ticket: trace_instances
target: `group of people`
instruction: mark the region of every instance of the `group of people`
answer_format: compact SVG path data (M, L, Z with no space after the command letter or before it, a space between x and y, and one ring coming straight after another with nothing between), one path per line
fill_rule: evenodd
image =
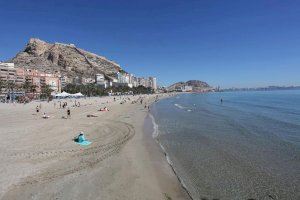
M63 104L60 100L59 104L60 102L60 108L64 108L63 109L67 107L68 103L67 102L63 102Z
M75 100L74 105L76 107L80 107L80 102Z
M100 108L99 111L108 111L110 110L106 107L102 108Z
M35 109L36 109L36 113L38 114L42 108L42 104L40 103L41 104L37 105ZM67 102L60 102L60 108L65 108L67 106ZM69 107L67 109L67 116L66 118L70 118L71 116L71 111ZM46 112L44 112L42 116L43 119L47 119L51 117L47 115L46 116ZM55 102L54 105L55 107ZM62 117L64 118L66 117Z
M133 99L132 104L140 103L142 106L144 103L144 108L149 110L150 112L150 107L149 105L144 98L145 97L140 96L139 98L135 99ZM66 112L67 116L65 118L64 116L61 118L69 119L67 118L71 118L71 111L69 107L66 106L68 106L68 102L64 101L66 102L59 101L59 108L67 108ZM120 104L123 104L127 102L127 101L131 101L130 97L126 97L122 98L120 96ZM37 107L36 105L36 112L39 113L42 107L42 106L40 103ZM75 100L74 103L74 107L80 107L80 102ZM109 109L105 106L104 108L101 108L97 111L109 111ZM44 112L42 116L42 118L47 119L51 116L46 115L46 112ZM158 94L155 99L155 101L158 101ZM87 116L90 117L95 117L97 116L91 115ZM56 103L54 101L54 107L56 107ZM113 100L116 101L116 97L114 97Z

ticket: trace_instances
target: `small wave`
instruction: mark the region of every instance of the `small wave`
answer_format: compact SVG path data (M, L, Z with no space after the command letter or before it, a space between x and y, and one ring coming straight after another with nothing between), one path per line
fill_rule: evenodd
M187 112L191 112L193 110L186 107L182 106L179 104L174 104L175 106L181 109L186 109Z
M184 109L184 107L179 104L174 104L175 106L181 109Z
M174 173L182 187L186 192L187 194L190 198L191 199L193 200L193 198L191 194L183 180L179 175L174 166L174 165L165 149L161 143L160 144L159 140L156 139L156 141L159 145L164 153L167 161Z
M149 114L150 117L153 125L153 131L152 136L153 138L157 138L159 134L158 127L158 125L156 123L154 118L152 114Z
M149 113L149 115L151 119L153 126L153 131L152 136L154 139L158 144L162 150L165 156L167 161L174 173L180 183L182 187L186 192L189 197L193 200L193 198L186 185L183 180L179 175L174 166L173 163L170 158L168 154L163 146L159 141L157 137L158 137L159 133L158 126L155 121L155 119L153 115Z

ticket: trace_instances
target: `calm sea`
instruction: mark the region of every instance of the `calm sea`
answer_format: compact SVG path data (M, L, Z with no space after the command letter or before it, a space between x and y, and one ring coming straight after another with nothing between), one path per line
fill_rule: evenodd
M248 199L279 199L296 200L300 199L300 90L287 91L243 92L194 94L184 94L160 101L152 106L151 112L158 127L158 134L157 139L167 154L168 159L190 194L195 199L235 199L239 200Z

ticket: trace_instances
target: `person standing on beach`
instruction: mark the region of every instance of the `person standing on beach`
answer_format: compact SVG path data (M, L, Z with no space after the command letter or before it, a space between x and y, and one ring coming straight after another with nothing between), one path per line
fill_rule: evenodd
M70 108L68 108L67 111L67 118L71 118Z
M39 106L36 107L36 112L39 113Z

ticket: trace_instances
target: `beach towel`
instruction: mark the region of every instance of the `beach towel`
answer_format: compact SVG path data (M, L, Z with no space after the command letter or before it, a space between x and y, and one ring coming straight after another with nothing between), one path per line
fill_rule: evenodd
M81 142L77 142L78 144L83 146L87 146L91 144L91 142L87 140Z
M91 145L89 144L93 143L85 139L84 135L79 135L76 139L75 137L75 142L79 144L79 145L86 146Z

